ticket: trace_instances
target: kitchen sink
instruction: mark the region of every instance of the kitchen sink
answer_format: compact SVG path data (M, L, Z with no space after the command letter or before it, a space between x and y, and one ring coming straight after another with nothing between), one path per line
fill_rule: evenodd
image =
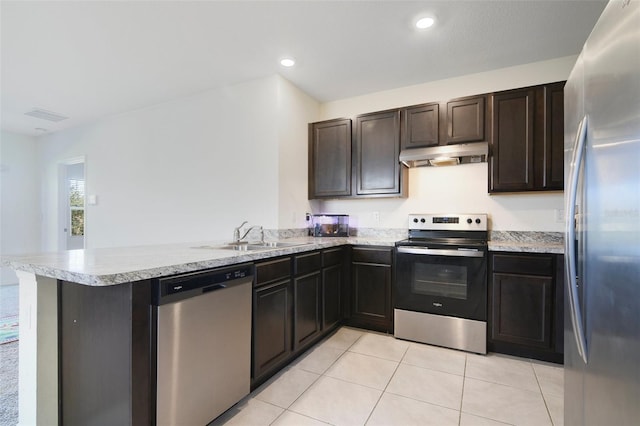
M296 242L288 242L274 241L271 241L267 242L250 243L247 245L253 246L269 248L284 248L298 246L307 244L308 243Z
M266 242L252 242L248 243L244 242L238 243L233 243L217 246L206 245L194 247L192 248L205 249L216 249L240 251L251 251L266 250L299 246L307 244L302 242L291 242L271 241Z

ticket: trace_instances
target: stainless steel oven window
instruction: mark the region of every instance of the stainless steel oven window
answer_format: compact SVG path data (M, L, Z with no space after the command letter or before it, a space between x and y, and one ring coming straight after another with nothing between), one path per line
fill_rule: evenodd
M435 264L416 262L414 266L414 278L412 281L412 292L415 294L443 297L466 300L467 298L468 280L467 273L468 267L462 266L443 264Z

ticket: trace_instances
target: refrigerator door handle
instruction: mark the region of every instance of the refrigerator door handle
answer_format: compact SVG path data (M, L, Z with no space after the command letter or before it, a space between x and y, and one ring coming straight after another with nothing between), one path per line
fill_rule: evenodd
M565 226L565 268L567 276L568 288L568 296L570 308L570 315L578 352L585 364L587 363L587 347L578 295L577 280L577 258L575 244L576 231L575 226L576 204L580 170L584 157L585 146L587 137L587 127L588 119L585 114L578 127L578 128L568 175L568 191L565 208L566 215Z

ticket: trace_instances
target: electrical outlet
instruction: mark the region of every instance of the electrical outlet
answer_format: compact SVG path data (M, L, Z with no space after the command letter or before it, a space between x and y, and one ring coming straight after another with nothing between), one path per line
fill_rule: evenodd
M564 222L565 217L563 209L556 209L555 212L555 219L557 223L561 223Z
M379 224L380 220L380 215L378 211L374 211L372 214L372 220L376 225Z

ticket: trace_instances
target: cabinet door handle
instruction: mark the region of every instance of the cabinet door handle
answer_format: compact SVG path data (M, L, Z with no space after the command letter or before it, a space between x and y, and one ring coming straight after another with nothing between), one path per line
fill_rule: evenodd
M565 222L565 267L568 285L568 296L570 308L570 316L579 355L587 364L587 347L578 295L577 280L577 259L575 245L576 232L575 227L576 204L580 170L582 164L584 160L584 154L587 135L588 117L584 116L578 127L568 175L568 191L565 208L566 215Z

